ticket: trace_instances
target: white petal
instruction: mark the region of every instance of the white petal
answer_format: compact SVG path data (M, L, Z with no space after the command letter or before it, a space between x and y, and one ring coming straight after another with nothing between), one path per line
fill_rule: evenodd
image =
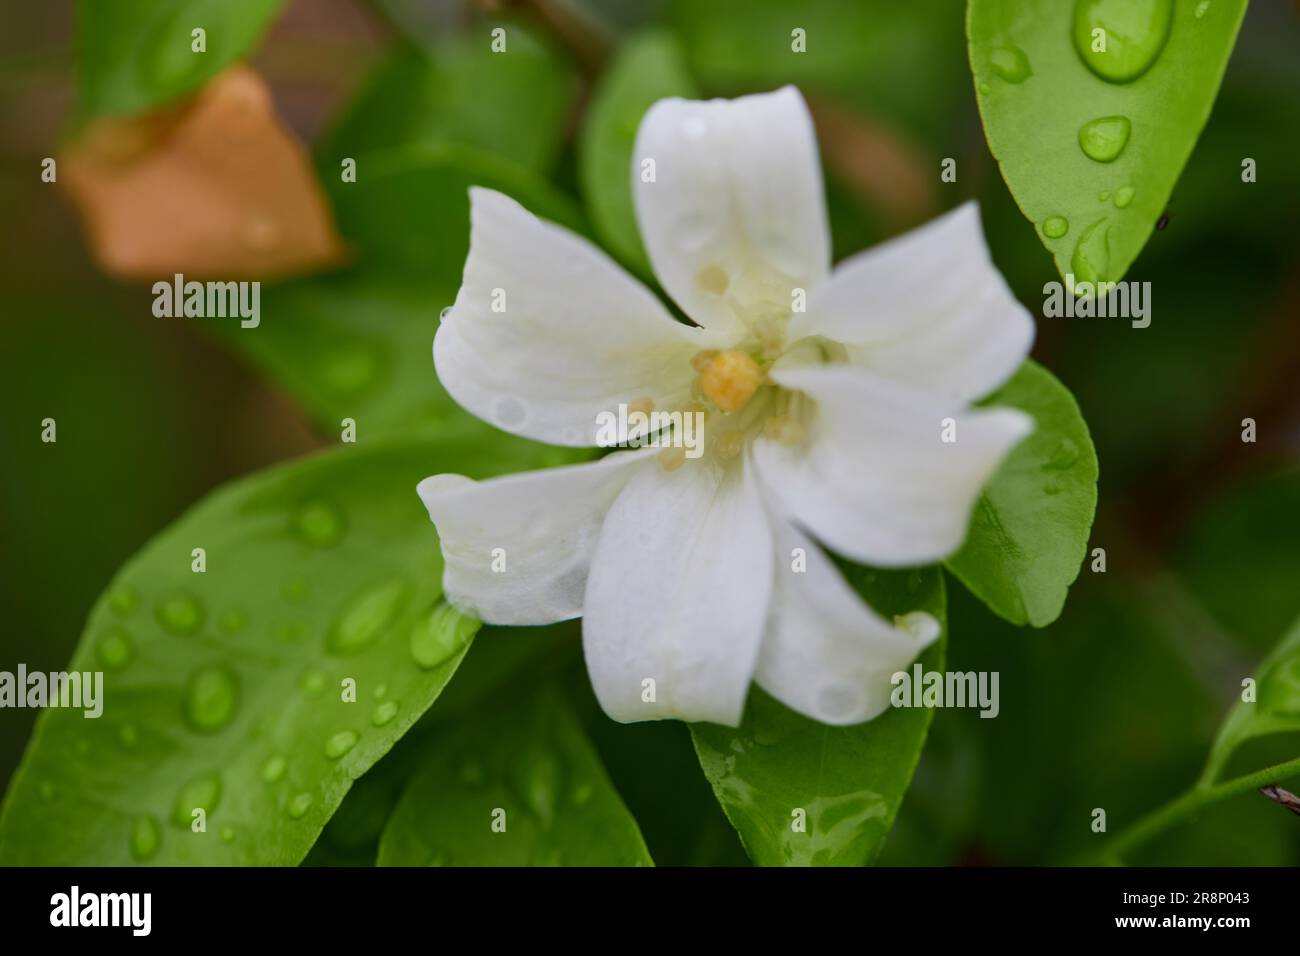
M836 552L878 567L896 567L930 563L948 557L962 545L975 501L1007 453L1033 429L1032 418L1016 409L964 410L931 394L867 374L846 363L772 371L773 378L785 387L804 391L817 402L807 442L796 447L760 438L753 447L760 474L785 513ZM956 442L942 442L945 418L954 419Z
M503 476L479 482L460 475L443 474L424 479L416 488L438 530L445 565L444 590L450 603L490 624L539 625L580 616L591 555L606 511L639 467L656 468L653 449L613 453L595 462Z
M739 463L723 473L704 462L689 462L676 471L646 470L634 476L609 512L592 562L585 602L583 634L586 661L597 697L608 716L622 722L669 718L739 725L759 649L772 585L772 539L756 484ZM647 681L653 681L654 701L645 701Z
M584 239L532 215L512 199L490 190L471 188L471 244L457 301L441 323L434 341L434 360L441 382L457 402L477 416L509 432L555 445L596 446L599 414L648 398L656 408L678 407L688 401L693 375L689 360L701 346L702 331L677 322L655 296Z
M773 518L777 554L773 599L767 628L754 679L767 692L796 711L828 724L852 724L875 718L889 706L893 674L908 667L918 654L940 635L940 625L930 614L918 611L905 616L895 625L878 616L850 587L820 548L786 521ZM803 549L807 569L794 570L793 549Z
M820 335L848 346L852 361L874 374L934 390L966 403L985 396L1012 375L1027 355L1036 329L1028 312L1014 296L991 259L981 227L977 203L970 202L920 228L842 262L827 281L810 295L806 312L794 315L790 330L791 342L805 335Z
M808 290L825 276L829 268L830 240L815 132L806 105L794 86L772 92L729 100L691 101L674 98L658 101L643 117L634 149L632 175L635 203L641 233L658 279L687 315L706 327L727 329L737 321L727 301L737 292L744 298L762 294L789 308L793 287ZM717 276L726 275L727 292L719 294ZM654 178L648 182L647 162L653 161Z

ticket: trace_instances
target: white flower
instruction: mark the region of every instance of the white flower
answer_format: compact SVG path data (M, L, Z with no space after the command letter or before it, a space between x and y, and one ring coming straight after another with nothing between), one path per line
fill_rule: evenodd
M471 242L461 288L434 339L434 361L444 387L469 412L513 434L565 446L594 446L598 420L624 405L705 412L706 452L690 461L676 448L617 451L595 462L474 482L457 474L428 477L418 490L441 537L448 600L491 624L536 625L582 616L586 663L603 710L618 721L675 718L738 725L751 679L790 708L830 724L869 720L888 707L891 677L939 635L939 623L921 611L886 622L856 595L815 542L878 568L912 566L941 560L961 546L975 500L1008 451L1033 428L1020 411L968 407L1010 377L1028 353L1034 326L991 262L973 203L830 269L830 241L814 130L800 93L788 88L729 101L660 100L645 116L636 139L632 177L639 226L658 281L698 328L676 321L660 300L585 239L536 218L504 194L473 188ZM956 442L941 441L945 418L955 423ZM654 182L641 175L643 159L654 159Z

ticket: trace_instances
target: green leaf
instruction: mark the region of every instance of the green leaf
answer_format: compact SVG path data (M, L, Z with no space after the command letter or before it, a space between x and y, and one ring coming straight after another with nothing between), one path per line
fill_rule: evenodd
M761 865L863 865L879 853L913 775L933 713L931 709L892 708L870 722L835 728L799 715L754 687L740 729L702 723L690 725L702 768L752 860ZM926 671L942 670L947 631L943 577L937 568L906 571L878 571L854 565L845 569L851 583L876 611L887 616L918 610L928 611L940 621L944 635L918 659ZM805 811L805 832L795 832L795 810Z
M561 694L548 688L511 707L486 709L461 719L430 741L419 774L410 781L385 829L379 849L379 865L565 865L598 866L651 865L651 860L636 824L610 782L597 755Z
M344 418L354 420L358 442L386 435L444 433L468 420L438 383L429 352L441 310L454 299L454 287L439 293L353 273L302 280L265 290L262 323L246 330L234 323L214 325L215 332L230 345L244 353L301 402L324 433L339 436Z
M400 147L457 144L492 153L527 168L543 172L553 164L562 146L567 117L577 90L576 74L561 55L522 26L510 25L506 53L491 52L489 31L439 39L431 49L404 48L383 61L370 75L361 91L317 151L325 180L340 180L340 161Z
M535 173L494 155L454 144L429 147L418 147L377 154L358 164L358 182L333 186L340 232L358 245L358 264L376 274L439 289L458 289L469 244L469 187L481 186L507 193L534 214L580 232L585 231L580 214L572 202Z
M584 198L599 236L616 256L646 276L651 270L638 229L632 195L634 141L642 118L653 102L672 96L695 98L698 94L677 42L663 32L641 34L622 47L595 90L579 140L579 174Z
M176 0L164 3L157 0L78 0L77 9L78 72L83 110L89 114L122 114L145 110L195 89L252 49L282 5L283 0ZM192 30L205 30L205 52L194 52Z
M0 861L8 865L227 864L293 864L302 859L354 780L383 755L432 702L451 677L478 625L441 602L442 563L437 537L414 490L418 479L440 471L467 471L479 477L532 465L530 450L451 441L339 449L249 477L216 492L167 529L122 569L93 610L70 670L103 672L103 716L88 720L80 709L58 708L45 711L0 814ZM206 832L191 832L191 810L206 809ZM194 548L205 548L206 571L192 571ZM344 700L344 679L355 680L355 703Z
M1198 3L1169 0L1079 0L1069 6L1060 0L970 0L967 18L970 62L988 143L1020 208L1035 225L1063 277L1072 273L1078 281L1120 280L1146 243L1209 115L1243 15L1246 0L1219 0ZM1093 30L1105 31L1106 53L1092 53Z
M1258 667L1255 699L1250 701L1239 699L1225 720L1212 747L1205 775L1206 783L1215 780L1236 750L1246 741L1273 734L1300 731L1300 620L1296 620L1275 648Z
M977 501L965 545L945 565L997 614L1015 624L1048 625L1060 615L1069 587L1078 574L1086 552L1097 500L1098 462L1086 424L1072 395L1056 378L1029 359L1011 379L980 404L1015 407L1028 412L1035 420L1034 432L1013 450Z

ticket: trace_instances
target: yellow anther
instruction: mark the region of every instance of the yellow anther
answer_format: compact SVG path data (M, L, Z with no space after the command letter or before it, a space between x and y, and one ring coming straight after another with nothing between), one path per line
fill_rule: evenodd
M717 350L705 350L698 353L692 357L691 362L692 368L697 372L703 372L708 366L719 354Z
M744 352L729 350L715 355L701 371L699 379L700 391L718 408L727 412L734 412L744 407L763 382L764 373L754 358Z

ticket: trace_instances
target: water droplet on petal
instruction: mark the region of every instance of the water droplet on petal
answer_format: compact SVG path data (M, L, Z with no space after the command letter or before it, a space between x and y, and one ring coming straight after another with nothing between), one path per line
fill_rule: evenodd
M510 395L502 395L495 399L492 406L492 416L494 423L503 429L510 430L517 429L523 426L529 419L529 413L527 405L520 398Z
M1098 162L1109 163L1118 158L1128 143L1131 131L1131 121L1125 116L1109 116L1092 120L1081 127L1078 134L1078 140L1081 148L1088 157Z
M229 722L235 712L239 697L237 677L227 668L215 665L202 668L194 673L187 684L184 697L184 716L193 728L201 732L210 733L219 729Z
M1168 40L1173 18L1174 0L1076 0L1071 31L1076 51L1088 68L1101 79L1116 83L1131 82L1147 71L1155 62Z

